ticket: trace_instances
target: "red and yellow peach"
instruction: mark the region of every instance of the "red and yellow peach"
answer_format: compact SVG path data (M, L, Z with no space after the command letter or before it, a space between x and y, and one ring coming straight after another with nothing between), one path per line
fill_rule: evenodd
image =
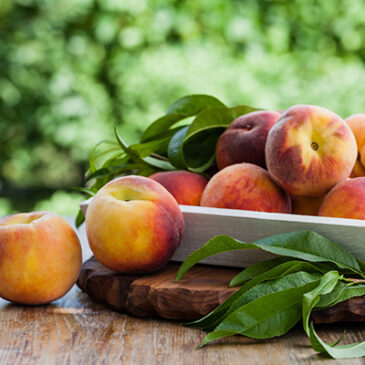
M273 179L283 188L292 195L311 196L318 196L325 193L336 184L344 180L349 176L356 161L357 149L355 138L349 126L336 114L324 108L308 105L296 105L284 112L268 134L265 153L268 170Z
M210 179L204 191L201 201L201 205L211 207L248 210L268 212L291 213L291 203L289 195L276 184L270 177L266 170L253 164L244 163L229 166L220 171Z
M326 196L319 210L318 215L322 216L344 218L361 219L365 219L365 177L357 177L359 178L348 179L340 183L330 190L330 191Z
M193 205L197 206L200 205L201 196L208 181L206 178L199 174L187 171L179 170L181 171L172 171L158 172L151 175L150 178L156 181L166 188L169 191L179 204L184 205Z
M219 170L231 165L244 162L251 163L264 167L266 166L265 159L265 147L267 136L270 130L280 116L280 113L272 111L256 111L241 116L234 120L226 130L220 137L216 146L216 159Z
M358 151L358 157L354 167L351 173L350 177L358 177L365 176L365 118L365 114L354 114L347 118L346 122L351 129L355 137L357 145Z
M74 230L63 218L51 213L37 211L32 213L22 213L9 216L0 221L0 296L12 302L35 305L49 303L61 297L68 292L77 279L81 268L82 259L80 242Z
M132 175L114 179L104 186L92 199L86 214L86 231L90 246L96 258L104 265L112 270L124 273L147 273L158 269L166 264L180 244L184 229L184 220L178 204L171 194L161 185L152 179Z

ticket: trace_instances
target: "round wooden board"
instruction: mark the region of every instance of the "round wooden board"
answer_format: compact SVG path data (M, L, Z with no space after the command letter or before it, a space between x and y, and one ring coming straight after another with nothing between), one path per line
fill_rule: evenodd
M187 321L195 320L209 313L237 290L237 288L229 288L229 281L242 270L237 269L200 265L194 267L177 283L173 282L180 264L170 263L157 272L145 275L129 275L119 274L106 268L93 257L83 264L77 285L97 302L106 304L119 311L126 312L139 317L156 317ZM365 322L365 296L354 298L328 309L314 312L312 316L316 323L330 323L343 321L358 322Z

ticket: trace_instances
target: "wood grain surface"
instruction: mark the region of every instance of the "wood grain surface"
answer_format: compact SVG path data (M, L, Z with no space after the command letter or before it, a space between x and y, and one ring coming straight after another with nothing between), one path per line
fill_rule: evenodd
M175 364L244 364L251 365L281 364L344 364L359 365L364 363L363 359L354 359L337 361L324 358L318 355L312 350L302 329L298 326L283 337L262 341L236 336L221 340L196 351L195 347L202 341L205 332L184 327L178 322L174 321L138 318L111 310L103 305L93 303L86 294L75 287L65 297L47 306L30 307L10 304L0 299L0 365L21 365L36 364L43 365L90 364L94 365L103 364L107 365L116 364ZM351 341L363 341L365 337L365 329L363 324L340 325L317 325L319 334L327 341L334 341L347 329L344 343Z
M84 263L78 281L78 286L83 290L94 300L100 303L109 305L117 310L141 317L157 317L168 319L191 321L202 317L210 312L235 292L238 288L229 288L229 281L242 270L238 269L200 265L193 266L179 282L174 282L180 264L170 263L159 271L146 275L129 275L119 274L106 268L93 257ZM352 321L365 322L365 296L357 298L352 298L331 308L313 313L314 321L318 323L329 323L345 321Z

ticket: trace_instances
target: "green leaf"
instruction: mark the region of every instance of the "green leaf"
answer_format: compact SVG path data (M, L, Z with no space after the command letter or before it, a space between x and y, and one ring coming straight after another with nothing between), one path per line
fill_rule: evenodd
M151 153L162 153L166 151L170 140L172 138L169 136L161 139L155 140L149 142L130 145L130 149L137 154L138 154L138 156L142 158L151 155Z
M351 285L348 284L343 291L340 296L337 297L336 300L331 303L331 306L347 300L354 297L357 297L365 295L365 284L361 284ZM321 303L322 302L318 303L321 304Z
M149 157L145 157L144 159L143 157L143 162L153 167L155 167L159 169L169 171L176 170L176 169L170 162L158 159L159 158Z
M177 132L174 135L171 139L168 146L168 157L172 165L173 165L178 168L186 168L186 163L184 159L183 150L183 141L189 127L187 126L181 129Z
M97 169L95 163L98 158L104 155L109 153L114 150L119 149L118 147L114 147L105 151L101 152L103 153L98 153L97 151L99 146L103 145L104 144L116 145L115 141L103 140L101 141L95 145L91 152L89 159L89 163L90 169L91 172L95 172Z
M213 107L206 109L202 110L192 122L185 137L185 142L187 141L195 135L204 131L217 128L224 129L229 126L234 119L239 116L251 112L259 110L253 107L245 106L237 106L232 108Z
M228 314L239 307L246 303L247 298L245 293L249 291L254 293L257 291L259 296L263 290L259 284L270 280L274 280L293 273L301 271L306 271L314 273L320 276L320 271L317 266L307 262L294 260L293 261L285 262L274 267L256 276L246 283L236 292L213 311L204 317L194 322L187 324L195 327L199 327L205 330L213 330L219 322Z
M197 95L189 95L179 99L175 103L171 105L167 111L166 115L158 119L151 124L144 132L141 138L141 142L145 142L153 139L157 135L164 132L171 127L180 120L196 115L201 111L206 108L213 107L226 107L223 103L213 96L195 94Z
M313 264L309 262L302 261L296 260L290 261L285 261L281 264L278 264L271 269L265 272L269 273L279 271L282 276L291 273L299 271L316 272L321 273L325 273L326 269L317 264ZM239 274L231 280L230 286L236 286L242 284L241 276Z
M167 153L168 146L173 135L185 127L177 127L172 129L158 135L151 141L130 145L130 149L136 152L141 157L146 157L154 153L166 155Z
M291 260L291 258L283 257L276 257L276 258L257 263L250 266L246 268L240 273L233 278L230 283L230 287L231 287L243 284L244 282L252 279L261 274L268 271L281 264Z
M120 135L118 131L117 126L115 126L114 129L115 135L118 142L123 151L133 160L136 162L140 162L142 161L137 152L134 151L129 148L129 147Z
M305 331L309 337L313 348L317 351L325 353L336 359L359 357L365 356L365 342L352 344L348 345L336 346L342 338L341 338L333 344L328 344L322 341L314 330L313 322L309 323L310 314L313 309L320 301L320 297L323 295L329 295L335 290L341 277L337 271L331 271L323 275L318 286L311 291L303 295L303 326ZM355 292L351 293L355 295ZM341 297L345 299L345 296Z
M129 156L124 153L124 151L120 151L122 152L116 154L112 156L107 160L103 163L102 168L113 168L119 166L126 165L127 163L131 164L131 162Z
M341 277L338 271L331 271L324 274L321 279L319 285L311 291L303 295L302 302L303 300L303 315L302 313L303 321L303 325L304 329L309 337L309 320L310 314L313 309L320 300L320 296L331 293L336 286Z
M182 150L186 164L191 171L198 172L202 172L211 166L215 160L215 150L216 144L220 136L237 115L241 115L253 111L258 110L247 106L236 106L238 107L230 108L214 107L205 109L200 112L192 122L187 132L183 142Z
M74 188L73 189L73 190L83 193L87 194L90 197L95 195L96 193L96 191L88 188L82 187L76 187Z
M218 140L224 129L213 129L211 130L207 130L195 135L190 139L186 142L183 143L183 150L184 160L189 170L198 173L202 173L210 167L214 165L215 161L215 147Z
M85 217L81 209L79 209L78 213L75 220L75 225L77 228L81 226L81 224L85 221Z
M365 357L365 341L360 343L356 343L339 346L333 347L329 344L322 341L314 329L313 322L311 322L309 328L309 336L313 349L320 352L325 353L335 359L343 359L350 358Z
M96 170L92 173L86 176L85 181L86 182L87 182L95 178L98 178L108 176L110 175L110 170L106 168L101 168Z
M138 163L124 163L114 166L104 167L95 171L95 172L91 174L86 177L86 182L91 180L95 178L102 178L106 177L108 181L114 178L115 176L120 175L124 173L131 172L140 168L142 164Z
M329 293L321 295L320 298L319 302L315 305L315 310L317 310L327 308L332 306L340 300L341 301L340 297L344 296L344 292L347 286L347 284L346 283L342 281L338 281L336 285L333 290Z
M294 257L313 262L330 262L342 269L347 269L359 275L363 276L358 263L354 256L342 246L329 240L323 236L313 231L297 231L299 232L288 233L276 236L269 237L256 242L256 246L272 253L279 255Z
M224 130L231 123L234 118L229 108L224 107L215 107L202 110L192 122L186 134L185 138L185 142L187 141L199 133L205 131L219 128Z
M119 144L125 153L134 161L139 164L142 169L144 168L145 169L149 166L156 167L163 170L175 170L174 166L173 166L167 161L152 157L147 157L141 158L136 151L133 151L125 142L119 134L117 129L115 126L115 134Z
M365 261L362 261L358 260L359 265L362 271L365 272Z
M217 236L210 240L200 249L191 254L184 262L178 271L176 280L178 280L195 264L205 258L219 253L233 250L259 248L277 255L292 257L312 262L330 262L341 268L350 270L358 275L365 277L361 271L358 263L354 256L343 247L312 231L298 231L269 237L250 243L245 243L227 236Z
M240 116L256 111L262 110L262 109L257 108L246 105L240 105L233 107L229 108L230 110L230 112L234 120Z
M218 325L214 331L206 336L202 343L204 345L214 339L224 337L228 335L239 334L259 339L269 338L282 335L290 329L300 320L301 316L302 300L303 294L311 290L318 285L320 275L303 272L297 272L297 273L285 276L275 281L266 282L260 285L262 294L257 298L241 306L233 311Z
M213 238L206 243L199 249L190 254L180 267L177 274L175 281L176 282L182 278L190 268L203 259L207 257L215 255L219 253L246 248L252 248L256 247L252 244L245 244L245 248L241 242L234 239L228 236L220 235Z

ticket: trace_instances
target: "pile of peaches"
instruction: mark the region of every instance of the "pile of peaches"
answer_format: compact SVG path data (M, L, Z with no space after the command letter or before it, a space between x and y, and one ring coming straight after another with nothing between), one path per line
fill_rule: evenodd
M352 115L344 121L338 115L324 108L308 105L296 105L281 113L273 111L258 111L243 115L235 120L219 138L216 148L216 159L219 170L209 181L200 175L185 171L159 172L149 177L160 183L175 197L179 204L198 205L212 207L259 211L360 219L365 219L365 114Z
M361 161L361 155L365 163L365 115L352 116L345 121L331 111L315 106L297 105L282 113L266 111L256 111L237 118L220 137L216 146L216 157L219 170L209 180L204 176L188 171L167 171L154 173L148 178L140 176L124 176L110 181L93 197L86 214L86 228L89 244L96 258L109 269L124 273L144 273L159 269L166 263L180 244L184 229L184 221L178 204L268 212L305 214L338 217L365 219L365 177L354 177L365 171Z

